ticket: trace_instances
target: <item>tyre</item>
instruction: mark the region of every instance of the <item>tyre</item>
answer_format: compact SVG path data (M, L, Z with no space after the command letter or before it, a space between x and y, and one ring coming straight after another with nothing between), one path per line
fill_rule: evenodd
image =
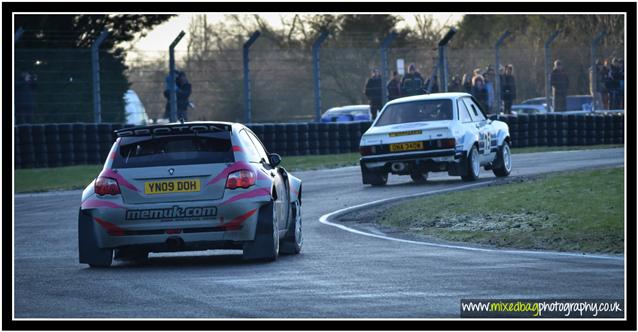
M83 213L80 209L78 220L78 236L79 262L82 263L87 264L92 267L108 267L112 264L113 256L113 249L109 249L99 248L97 245L97 240L95 234L95 224L90 215Z
M478 151L475 144L471 150L468 156L464 158L465 159L461 162L465 162L466 174L461 176L464 181L474 181L478 179L480 174L480 163Z
M291 210L288 214L293 218L293 222L289 226L286 235L280 244L280 253L285 254L299 254L303 245L302 224L301 205L298 201L291 204Z
M260 208L258 218L255 240L250 242L246 242L243 247L243 260L257 260L274 261L278 258L279 252L279 246L280 242L278 228L278 221L274 216L275 214L274 205L272 202Z
M505 141L502 146L498 149L496 159L495 166L493 169L493 173L498 177L505 177L510 174L512 165L511 160L511 152L508 141Z
M362 176L363 184L369 184L373 186L382 186L386 185L388 177L388 173L383 171L378 171L370 170L363 166L362 167Z
M410 174L410 176L414 183L422 184L426 182L428 177L428 172L426 171L415 171Z

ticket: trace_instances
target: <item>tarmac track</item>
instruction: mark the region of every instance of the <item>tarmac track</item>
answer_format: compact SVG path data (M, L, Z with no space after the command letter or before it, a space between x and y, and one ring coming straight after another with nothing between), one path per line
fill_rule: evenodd
M77 213L81 191L15 195L14 240L14 318L21 318L263 318L422 318L443 317L458 318L460 298L520 299L624 299L625 263L623 257L572 256L492 250L480 251L406 243L356 234L318 222L321 216L340 209L387 198L457 188L468 184L443 173L433 174L427 184L415 185L406 177L391 176L386 187L361 186L358 166L329 170L294 172L303 182L304 247L301 255L280 257L276 263L242 262L240 251L213 251L167 254L151 254L149 261L137 265L118 261L110 269L91 269L77 262ZM624 149L605 149L513 155L513 177L589 168L624 166ZM480 182L495 181L491 172L482 171Z

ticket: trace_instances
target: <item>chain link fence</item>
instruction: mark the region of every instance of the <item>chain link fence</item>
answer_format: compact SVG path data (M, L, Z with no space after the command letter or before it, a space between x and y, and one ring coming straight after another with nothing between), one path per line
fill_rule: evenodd
M94 122L93 105L94 98L91 65L91 53L89 49L15 49L16 103L18 116L29 112L26 123ZM314 121L315 114L312 52L310 46L281 48L268 38L259 38L250 49L250 83L252 98L252 120L257 123ZM140 52L123 69L116 59L120 55L100 50L100 91L103 122L125 123L142 112L155 121L166 118L167 100L164 95L168 70L168 50ZM211 50L204 52L176 52L176 65L178 70L184 71L192 87L191 106L187 111L189 120L215 120L244 122L244 105L242 49ZM369 103L364 94L364 85L372 68L382 68L379 45L344 44L328 39L320 48L320 88L322 111L338 106ZM500 52L501 65L513 64L517 90L515 104L527 99L545 96L545 52L542 45L510 45L506 42ZM469 77L476 68L482 73L495 64L494 48L466 49L452 43L447 52L449 90L466 91L455 84L465 75ZM568 95L590 95L589 73L591 50L588 44L578 48L564 48L557 42L552 47L551 59L561 59L569 77ZM436 69L438 53L434 47L424 46L415 48L389 48L388 72L384 77L389 78L399 59L404 61L406 72L408 64L413 63L426 81ZM599 46L597 59L623 58L623 45ZM134 90L144 107L131 107L123 96L129 90ZM23 75L26 71L33 74L35 84L25 87ZM29 89L30 98L22 92Z

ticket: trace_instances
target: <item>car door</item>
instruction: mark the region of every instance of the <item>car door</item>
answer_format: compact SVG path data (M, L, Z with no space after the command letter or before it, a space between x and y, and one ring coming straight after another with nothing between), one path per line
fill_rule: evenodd
M462 99L470 112L475 127L478 131L479 143L479 153L481 157L481 164L485 164L492 161L496 153L491 150L496 147L496 140L497 136L493 126L492 127L491 121L487 119L478 105L473 99L467 97Z
M261 160L263 160L262 166L273 179L275 188L277 195L275 201L273 202L275 211L275 216L277 216L279 223L278 225L280 230L285 230L287 227L290 202L289 191L287 179L287 174L284 168L279 166L273 167L270 164L268 154L260 140L256 136L255 134L248 130L245 130L252 142Z
M479 131L464 101L460 97L457 101L457 118L459 123L463 128L465 140L467 140L471 137L472 142L479 137Z

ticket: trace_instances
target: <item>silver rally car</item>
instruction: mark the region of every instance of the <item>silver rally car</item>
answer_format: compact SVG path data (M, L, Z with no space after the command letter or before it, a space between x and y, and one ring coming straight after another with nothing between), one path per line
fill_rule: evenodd
M362 136L360 143L362 183L377 186L386 184L389 173L401 175L410 175L414 182L425 182L429 172L447 171L451 176L461 176L463 180L470 181L478 179L482 167L500 177L509 176L512 167L510 147L511 140L507 124L501 121L489 120L471 95L466 93L437 93L396 99L386 104L373 124Z
M281 159L278 154L269 154L255 134L248 128L240 124L220 122L188 122L181 124L173 124L128 128L116 131L118 137L112 148L101 173L83 192L78 221L79 261L93 266L106 267L111 265L113 259L132 260L146 259L149 252L219 249L243 249L243 258L248 259L276 260L279 253L296 254L302 249L301 206L302 182L279 166Z

